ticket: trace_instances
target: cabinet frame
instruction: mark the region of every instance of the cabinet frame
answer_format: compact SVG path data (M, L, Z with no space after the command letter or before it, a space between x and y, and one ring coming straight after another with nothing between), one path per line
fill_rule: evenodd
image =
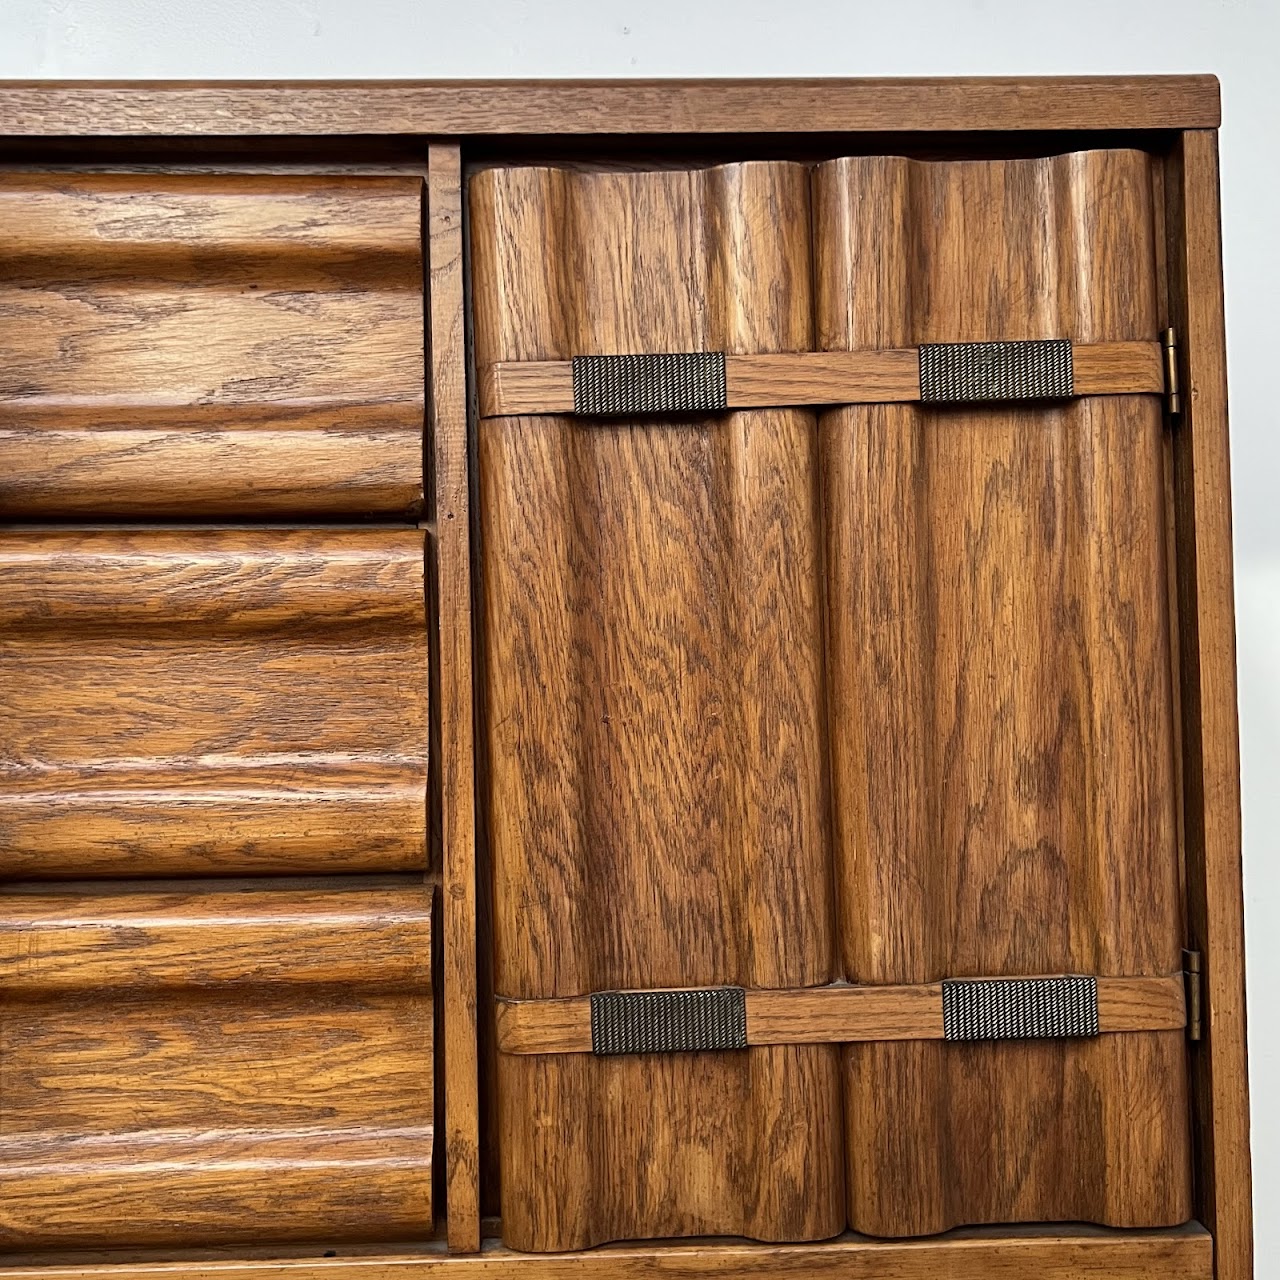
M976 1276L1007 1251L1033 1273L1068 1278L1099 1267L1124 1276L1205 1275L1209 1249L1218 1280L1245 1280L1252 1272L1239 779L1228 442L1217 144L1220 93L1212 76L949 79L198 83L0 82L0 162L17 166L211 162L224 165L411 162L426 173L428 396L426 520L437 615L433 632L433 797L442 862L443 1160L447 1191L447 1230L416 1254L397 1248L323 1259L323 1246L291 1260L189 1259L0 1260L0 1280L37 1276L202 1275L226 1269L247 1280L260 1274L463 1270L553 1276L594 1272L648 1277L676 1267L726 1275L820 1272L834 1276ZM1190 1045L1197 1226L1146 1234L1050 1228L968 1231L914 1243L874 1243L852 1235L826 1245L643 1244L558 1256L519 1255L487 1243L481 1210L479 953L472 611L475 379L469 365L464 196L466 166L474 160L567 154L684 156L744 150L799 157L911 145L963 151L1060 150L1121 142L1163 155L1166 321L1177 329L1182 411L1169 434L1169 513L1174 559L1187 945L1202 953L1203 1039Z

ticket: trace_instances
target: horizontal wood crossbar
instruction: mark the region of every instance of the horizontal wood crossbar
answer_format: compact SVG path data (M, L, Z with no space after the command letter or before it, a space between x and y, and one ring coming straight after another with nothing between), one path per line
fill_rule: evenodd
M869 403L907 403L921 400L919 348L725 355L728 409ZM572 361L499 361L479 371L480 412L483 417L555 415L573 414L575 407ZM1072 344L1075 396L1165 393L1163 356L1159 343L1136 341Z
M746 993L747 1045L833 1043L944 1038L943 983L911 985L842 985L786 990L751 990ZM513 1054L584 1053L592 1052L591 997L587 996L525 1000L498 999L496 1003L497 1044L500 1051ZM1181 973L1163 977L1098 977L1097 982L1099 1027L1101 1032L1178 1030L1186 1026L1185 992Z

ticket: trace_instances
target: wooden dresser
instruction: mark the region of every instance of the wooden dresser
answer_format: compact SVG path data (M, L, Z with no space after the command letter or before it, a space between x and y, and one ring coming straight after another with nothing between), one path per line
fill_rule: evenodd
M1217 167L1218 84L1201 76L1028 80L0 84L0 1280L754 1280L780 1276L843 1280L1246 1280L1252 1273L1231 536Z

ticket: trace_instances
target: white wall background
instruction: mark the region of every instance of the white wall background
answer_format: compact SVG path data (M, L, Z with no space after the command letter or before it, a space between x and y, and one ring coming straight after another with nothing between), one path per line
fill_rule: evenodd
M1244 807L1253 1142L1259 1278L1280 1274L1280 1064L1280 1004L1265 995L1280 979L1280 490L1279 390L1276 315L1280 308L1280 184L1276 173L1280 133L1280 0L879 0L872 4L809 0L494 0L0 0L0 78L207 78L744 76L1214 72L1223 90L1222 170L1231 406Z

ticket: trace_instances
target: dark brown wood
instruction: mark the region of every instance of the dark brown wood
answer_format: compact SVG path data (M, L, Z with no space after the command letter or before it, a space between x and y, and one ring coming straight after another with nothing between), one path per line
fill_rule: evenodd
M728 408L784 407L802 405L911 402L920 399L919 356L916 348L843 352L804 352L725 356ZM573 413L574 407L572 364L568 361L497 362L480 371L479 412L485 417ZM1163 393L1166 386L1160 345L1153 341L1073 344L1074 379L1077 395Z
M23 518L292 516L417 512L422 496L423 349L420 180L411 177L161 174L50 174L0 173L0 306L5 316L5 356L0 369L0 515Z
M1181 650L1181 695L1188 943L1202 953L1204 1038L1191 1052L1196 1130L1197 1212L1215 1233L1218 1280L1247 1280L1253 1273L1238 742L1227 402L1216 134L1188 131L1174 150L1166 180L1170 317L1179 335L1184 412L1173 433L1174 509Z
M1058 408L949 410L893 405L834 409L822 417L827 549L831 734L845 976L854 983L920 983L960 974L1084 972L1155 977L1181 967L1160 404L1150 397L1097 397ZM1186 1064L1182 1035L1166 1031L1071 1043L951 1047L923 1042L855 1044L846 1049L851 1226L878 1234L915 1234L971 1222L1070 1219L1130 1226L1170 1225L1191 1216ZM815 180L818 344L827 349L1076 334L1083 342L1135 340L1157 331L1150 157L1135 151L1098 151L1034 160L923 163L864 156L820 165ZM930 1142L902 1143L903 1130L932 1134Z
M429 1232L432 1101L429 892L420 888L228 889L193 887L185 891L0 893L0 1247L5 1248L255 1243L325 1237L336 1240L405 1239Z
M827 982L833 975L821 689L820 553L813 415L786 409L663 424L584 428L565 418L486 419L479 429L488 817L492 844L497 994L514 998L579 995L596 989L698 985L793 986ZM843 1228L834 1049L771 1045L736 1055L671 1056L660 1061L499 1055L503 1239L522 1248L565 1249L617 1238L727 1232L765 1239L819 1239ZM600 172L535 167L485 170L471 180L477 361L565 358L576 350L800 350L810 344L808 174L801 165L753 163L704 170Z
M749 1045L836 1043L887 1040L940 1040L944 1035L942 985L934 983L911 986L828 986L785 991L752 991L745 994L747 1038ZM499 1000L496 1008L498 1047L503 1053L580 1053L592 1051L590 997L539 1000ZM1187 1025L1183 974L1160 978L1098 978L1099 1020L1102 1032L1178 1030Z
M433 479L435 488L440 699L436 711L439 725L445 945L443 971L445 1046L445 1131L449 1245L456 1252L476 1251L480 1244L480 1184L477 988L477 936L471 648L471 575L467 381L463 266L462 171L458 147L440 145L429 151L428 211Z
M0 705L0 874L13 879L406 870L426 867L427 652L423 584L423 533L413 530L256 530L13 532L0 535Z
M711 80L271 82L7 82L0 85L0 134L16 136L213 136L671 134L1020 130L1165 129L1216 128L1220 121L1218 81L1212 75L1108 77Z

